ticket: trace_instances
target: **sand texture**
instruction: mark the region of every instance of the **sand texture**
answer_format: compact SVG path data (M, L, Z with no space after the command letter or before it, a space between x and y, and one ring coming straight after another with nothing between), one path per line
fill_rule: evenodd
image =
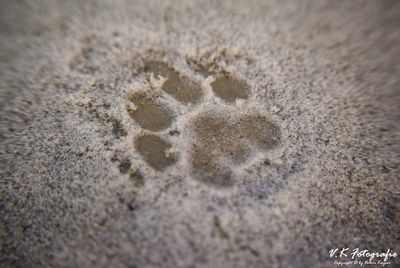
M337 267L329 254L330 249L346 247L382 251L390 250L400 252L400 2L363 0L343 1L151 1L94 0L88 1L2 0L0 7L0 267L172 267L220 268L263 267ZM400 264L398 257L391 260L390 268Z

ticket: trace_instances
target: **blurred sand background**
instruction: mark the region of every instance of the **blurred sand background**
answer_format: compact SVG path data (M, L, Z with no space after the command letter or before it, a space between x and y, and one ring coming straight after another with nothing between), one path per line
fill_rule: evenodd
M390 249L400 252L400 171L400 3L396 1L151 1L23 1L1 0L0 6L0 267L335 267L329 249L347 247L383 251ZM156 172L147 166L133 148L132 138L140 129L126 112L126 89L143 82L139 67L142 62L154 58L163 59L194 79L203 79L190 63L211 61L245 80L253 88L249 105L255 103L279 125L282 131L281 144L275 149L258 156L240 170L234 186L223 189L197 182L185 173L185 164L181 163L162 172Z

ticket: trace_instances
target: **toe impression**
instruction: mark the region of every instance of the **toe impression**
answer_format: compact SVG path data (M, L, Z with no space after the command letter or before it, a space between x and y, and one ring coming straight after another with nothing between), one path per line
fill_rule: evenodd
M155 134L145 134L140 136L135 139L134 144L136 149L142 156L147 163L153 168L158 171L161 171L168 167L176 162L176 158L175 154L171 151L172 147L170 143Z
M155 77L161 76L166 79L161 89L177 100L186 103L196 103L201 97L202 93L200 85L186 77L182 75L177 71L173 68L163 62L155 61L151 61L146 64L144 68L145 72L149 73L153 73Z

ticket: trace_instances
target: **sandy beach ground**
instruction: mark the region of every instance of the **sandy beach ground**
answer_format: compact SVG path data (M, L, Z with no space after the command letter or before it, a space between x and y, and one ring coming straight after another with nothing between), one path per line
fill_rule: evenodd
M334 257L331 250L344 248L366 250L370 252L400 252L400 3L396 1L115 1L23 1L1 0L0 8L0 267L13 267L338 267L337 261L365 261L362 256ZM400 257L390 257L388 267L399 265Z

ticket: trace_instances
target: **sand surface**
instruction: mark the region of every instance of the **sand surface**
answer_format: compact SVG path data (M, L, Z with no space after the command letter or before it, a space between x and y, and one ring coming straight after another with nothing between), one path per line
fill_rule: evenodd
M328 250L342 247L367 249L371 251L400 251L400 5L397 1L116 1L19 1L3 0L0 4L0 267L336 267ZM398 257L391 260L391 268L400 262Z

